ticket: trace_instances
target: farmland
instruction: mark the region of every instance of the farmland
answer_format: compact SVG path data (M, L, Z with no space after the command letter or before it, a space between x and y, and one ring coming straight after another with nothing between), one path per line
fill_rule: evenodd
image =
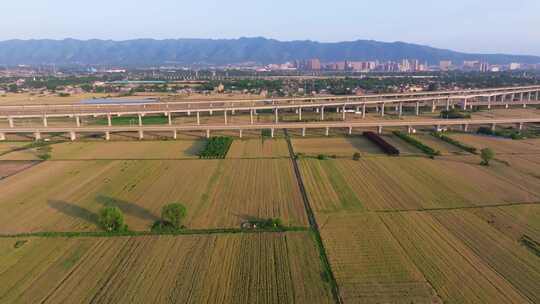
M330 215L321 221L324 225L321 231L330 259L343 298L346 303L442 303L431 286L388 231L377 215L370 213L361 213L350 215Z
M518 202L540 202L540 185L528 176L509 167L500 164L493 168L486 168L465 162L450 160L431 160L424 158L408 158L366 158L359 161L345 160L333 160L321 161L306 159L301 161L302 174L315 210L329 212L357 208L364 208L370 210L415 210L503 204Z
M173 159L196 158L198 153L203 145L204 141L198 141L180 140L178 141L165 141L153 142L149 141L131 142L114 141L108 142L72 142L53 145L51 153L53 160L81 160L104 159Z
M443 153L432 160L411 144L393 134L383 134L382 138L401 150L401 156L388 156L363 136L289 137L279 134L273 139L253 133L241 139L234 138L224 160L222 149L216 149L217 159L199 159L207 141L188 137L173 141L105 141L97 140L8 145L0 163L0 185L0 303L78 303L103 302L126 303L336 303L336 296L345 303L540 303L540 263L537 255L540 242L540 175L539 144L536 140L508 141L490 137L451 133L451 137L478 148L492 147L497 153L490 166L481 166L479 156L466 152L429 134L416 134L410 136ZM178 201L188 209L181 233L159 233L149 229L160 217L162 206ZM119 207L130 230L123 234L105 234L97 222L100 209L110 205ZM279 229L247 228L241 225L266 219L279 219L284 225ZM289 155L288 139L297 157L293 160ZM24 145L30 149L9 152ZM230 136L226 131L212 136ZM302 185L308 200L303 199Z
M288 160L270 160L178 160L118 161L50 161L42 163L0 182L0 204L5 212L0 213L0 234L42 231L91 231L96 229L96 212L104 205L113 204L118 206L124 211L130 230L146 230L156 220L163 205L172 202L179 201L186 205L189 211L185 224L191 228L210 228L237 227L248 218L280 217L286 225L301 226L307 224L299 191L295 186L294 176Z
M30 161L0 161L0 180L2 179L10 176L27 169L31 167L36 164L36 162Z
M0 282L0 301L7 303L91 303L96 302L135 303L169 303L173 302L202 303L331 303L332 299L327 285L320 276L320 264L310 234L302 232L283 234L262 234L162 237L142 237L59 239L30 238L26 239L0 239Z
M412 212L410 213L398 213L381 215L381 218L410 258L433 286L441 297L452 303L523 303L530 302L514 286L487 264L464 243L428 214Z
M364 137L358 136L352 137L341 137L319 138L293 138L292 141L295 152L305 154L311 156L317 156L318 154L335 155L341 157L352 157L353 154L358 152L363 155L376 154L381 155L383 152L374 144Z
M245 140L235 140L232 145L226 157L232 159L239 158L289 158L289 153L287 144L284 140L280 139L249 139Z

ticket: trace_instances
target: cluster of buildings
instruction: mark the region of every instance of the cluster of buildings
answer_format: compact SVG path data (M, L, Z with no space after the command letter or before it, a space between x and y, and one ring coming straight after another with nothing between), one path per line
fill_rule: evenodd
M540 64L530 64L512 63L505 65L492 65L487 62L478 60L464 61L460 63L456 63L449 60L441 60L438 65L430 65L426 62L422 62L416 59L404 59L400 61L351 61L323 62L319 59L315 58L306 60L298 60L281 64L270 64L258 70L261 71L311 71L315 72L320 71L338 71L361 72L365 73L370 72L408 72L445 71L455 71L453 70L466 71L491 72L540 69Z

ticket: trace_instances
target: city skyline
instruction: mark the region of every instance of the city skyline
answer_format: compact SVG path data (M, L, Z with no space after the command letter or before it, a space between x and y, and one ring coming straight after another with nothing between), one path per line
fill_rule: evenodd
M402 41L467 52L506 53L540 55L540 40L535 30L540 25L534 13L540 9L539 1L525 0L510 3L506 1L469 1L461 0L450 3L433 3L423 0L417 0L400 3L396 1L384 1L377 3L359 3L355 1L340 1L333 3L331 9L315 1L278 2L253 4L244 0L231 1L224 5L215 1L185 1L181 3L165 0L149 3L141 1L116 1L111 3L100 0L78 5L76 10L72 9L73 5L64 0L57 0L52 3L9 2L4 5L7 13L0 21L0 26L11 30L0 34L0 40L49 38L54 39L72 38L125 40L136 38L229 38L262 36L286 41L297 40L312 40L325 42L352 41L359 39L371 39L381 41ZM124 12L129 5L129 15Z

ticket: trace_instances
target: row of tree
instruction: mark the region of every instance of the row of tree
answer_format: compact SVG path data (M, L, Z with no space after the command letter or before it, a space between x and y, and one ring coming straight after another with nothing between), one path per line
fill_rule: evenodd
M171 232L178 231L186 227L181 224L187 213L187 209L182 204L176 203L172 203L162 207L161 215L161 219L155 222L152 227L152 231L159 232ZM124 216L120 208L113 206L106 206L99 211L99 224L105 231L113 233L124 232L128 231L128 227L125 223Z

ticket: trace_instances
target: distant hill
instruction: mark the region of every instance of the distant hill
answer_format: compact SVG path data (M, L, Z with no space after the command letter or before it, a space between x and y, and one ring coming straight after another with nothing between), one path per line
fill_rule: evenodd
M142 39L121 41L101 40L77 40L73 39L57 40L10 40L0 42L0 64L93 64L144 65L175 63L182 64L229 64L246 62L269 63L278 63L300 59L319 58L325 62L348 60L391 60L396 61L405 58L417 59L435 64L442 60L451 60L455 62L461 62L465 60L483 60L493 64L504 64L512 62L531 63L540 63L540 57L500 54L469 54L402 42L391 43L363 40L349 42L325 43L310 41L290 41L286 42L263 38L215 39L176 39L164 40Z

